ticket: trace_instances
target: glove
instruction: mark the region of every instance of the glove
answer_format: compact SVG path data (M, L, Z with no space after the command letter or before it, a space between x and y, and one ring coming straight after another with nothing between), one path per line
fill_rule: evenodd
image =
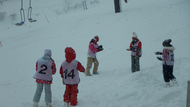
M102 51L103 50L103 46L101 44L97 49L97 50Z
M162 61L162 58L161 57L157 57L158 60Z
M104 49L102 48L100 49L98 50L101 51Z
M102 44L101 46L100 44L99 48L103 48Z
M162 52L155 52L156 55L162 55Z

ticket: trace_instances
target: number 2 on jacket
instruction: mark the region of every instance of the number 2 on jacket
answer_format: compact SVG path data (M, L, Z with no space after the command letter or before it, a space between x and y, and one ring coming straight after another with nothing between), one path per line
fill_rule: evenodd
M47 70L47 66L46 65L42 65L41 68L43 67L45 67L38 72L41 74L46 74L45 70L46 71Z

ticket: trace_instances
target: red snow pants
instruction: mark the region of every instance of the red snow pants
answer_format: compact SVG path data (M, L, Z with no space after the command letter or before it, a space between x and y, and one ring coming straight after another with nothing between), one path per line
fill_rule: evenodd
M77 100L78 88L78 84L74 84L76 85L66 85L66 89L64 95L64 102L67 102L71 104L69 105L76 106L77 104Z

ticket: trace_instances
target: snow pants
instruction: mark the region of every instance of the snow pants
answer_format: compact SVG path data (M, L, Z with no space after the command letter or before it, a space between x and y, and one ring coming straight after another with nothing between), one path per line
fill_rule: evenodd
M163 73L164 81L166 82L170 82L170 80L176 79L174 75L173 74L173 65L163 65Z
M140 64L139 63L140 57L136 56L131 56L131 69L132 73L137 72L135 71L140 71Z
M94 63L94 65L93 72L97 72L99 64L98 60L97 59L97 58L88 57L87 60L86 74L86 75L90 75L90 70L92 66L92 63Z
M33 99L34 102L39 102L41 97L41 94L43 90L43 87L45 87L45 102L47 102L51 103L51 97L52 99L51 90L51 84L45 84L37 83L37 88L34 96Z
M67 83L66 88L63 98L64 96L64 102L70 103L70 105L75 106L77 105L77 100L78 88L78 84L72 85L68 85Z

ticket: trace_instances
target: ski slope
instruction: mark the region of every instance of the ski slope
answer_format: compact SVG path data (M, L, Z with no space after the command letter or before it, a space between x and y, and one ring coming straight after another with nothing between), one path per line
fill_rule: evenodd
M98 53L97 57L100 63L98 71L101 74L88 77L81 73L80 74L81 83L79 84L78 103L77 107L186 107L187 87L187 82L190 78L190 58L189 54L190 38L190 0L131 0L126 3L121 0L122 12L118 13L114 13L114 4L113 0L87 0L88 9L84 11L80 1L74 0L32 0L32 18L38 21L31 24L27 19L27 15L29 6L29 0L24 0L23 4L26 20L23 26L15 26L15 23L20 22L20 0L9 0L0 5L0 12L6 13L4 19L0 21L0 40L2 44L0 48L0 107L32 107L33 98L36 88L36 84L33 78L35 71L35 63L43 54L45 49L52 49L52 57L55 61L57 69L57 73L53 76L52 93L52 103L53 107L63 107L63 94L65 90L59 71L61 64L65 59L64 49L71 46L76 52L76 59L80 61L83 66L86 68L88 43L97 34L100 39L98 43L104 47L103 51ZM162 42L168 38L172 39L171 43L176 49L174 52L175 58L174 73L178 82L178 86L173 86L169 88L163 88L164 82L162 74L162 62L158 61L154 52L158 51L162 51ZM130 52L126 51L131 41L132 32L136 32L139 38L142 42L142 56L140 60L141 71L136 73L130 73L131 62ZM39 107L45 107L44 91L39 102ZM15 13L17 18L9 17Z

